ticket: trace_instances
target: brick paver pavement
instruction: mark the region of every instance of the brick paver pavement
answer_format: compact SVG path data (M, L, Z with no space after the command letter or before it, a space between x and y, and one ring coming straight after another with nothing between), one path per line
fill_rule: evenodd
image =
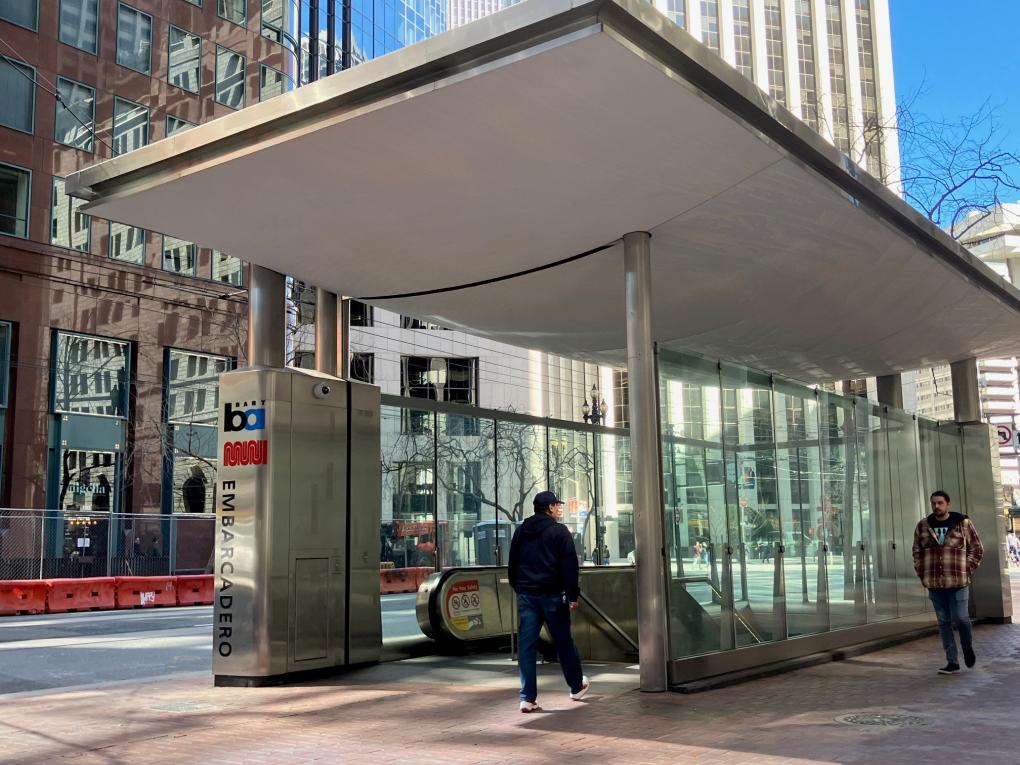
M555 666L542 666L540 698L547 712L525 716L517 711L515 670L506 656L425 658L367 668L337 678L288 687L255 689L214 688L208 674L0 697L0 762L15 764L134 765L360 763L490 765L518 763L570 763L804 765L810 763L925 764L1017 763L1015 693L1020 686L1020 625L981 626L975 631L979 666L952 678L934 674L943 659L937 636L867 655L696 695L637 693L635 669L614 665L588 666L594 688L585 703L570 702ZM861 712L911 715L918 727L900 728L846 724L836 718Z

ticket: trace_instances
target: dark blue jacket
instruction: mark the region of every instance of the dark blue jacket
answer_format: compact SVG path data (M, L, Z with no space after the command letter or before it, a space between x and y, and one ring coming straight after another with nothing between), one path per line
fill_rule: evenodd
M512 538L509 555L508 578L511 586L516 592L556 594L566 592L571 602L576 602L579 596L579 567L573 539L567 528L546 513L534 513L516 530Z

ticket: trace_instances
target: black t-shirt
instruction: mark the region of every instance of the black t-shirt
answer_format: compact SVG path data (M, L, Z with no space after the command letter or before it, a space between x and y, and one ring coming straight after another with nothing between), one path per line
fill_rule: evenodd
M940 544L944 544L946 537L951 529L960 523L964 516L958 513L950 512L944 520L938 520L934 514L930 514L927 519L929 525L933 531Z

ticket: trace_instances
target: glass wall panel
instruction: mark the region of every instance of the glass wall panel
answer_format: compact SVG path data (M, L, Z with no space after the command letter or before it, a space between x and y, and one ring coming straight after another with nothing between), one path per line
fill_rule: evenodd
M33 133L34 127L36 74L34 68L3 55L0 59L0 87L5 95L0 107L0 125L29 133Z
M126 417L128 393L128 344L102 338L58 332L56 336L53 374L54 412L117 416Z
M777 440L777 472L782 534L782 548L788 636L795 636L827 631L829 623L825 551L826 533L820 522L823 515L821 454L818 427L818 401L814 390L780 383L776 388L775 396Z
M664 457L671 460L670 471L666 478L670 485L665 521L669 567L672 658L681 658L733 647L735 639L731 601L731 577L722 562L726 557L728 537L726 494L722 441L722 412L719 370L716 364L700 358L661 351L660 356L660 399Z
M777 488L776 447L772 413L773 405L769 376L729 365L722 367L723 439L726 494L726 546L721 555L725 586L726 573L731 577L735 614L736 645L741 646L757 644L784 636L782 602L777 614L775 604L776 559L773 553L777 540L780 523Z
M893 521L895 529L895 561L897 580L897 602L899 616L925 612L928 600L913 570L912 555L912 540L914 528L925 512L927 493L922 490L918 437L915 418L909 414L886 407L883 415L888 433L891 483L890 495L895 508Z
M382 495L381 561L398 568L436 565L436 485L435 416L432 412L383 406L381 413Z
M864 574L867 590L867 616L869 623L897 617L896 557L894 548L896 528L893 521L894 513L890 493L888 434L878 407L862 399L856 399L855 404L858 456L857 462L863 537L865 541Z
M840 396L819 391L819 402L822 478L822 527L828 549L826 555L830 625L834 629L865 624L867 620L860 510L858 504L855 433L852 402Z
M110 257L116 259L138 264L145 265L145 230L114 222L110 222Z
M497 520L501 527L499 533L508 535L507 540L522 521L533 513L533 496L548 486L546 438L546 427L513 421L500 420L496 422L497 505L498 511ZM575 548L581 561L583 551L580 538L575 534ZM507 549L501 545L502 564L506 562Z
M564 503L562 522L567 526L575 540L575 547L580 546L582 565L600 565L606 559L612 560L613 552L609 548L604 535L604 518L600 516L603 510L600 504L600 494L597 490L598 479L592 433L558 428L549 428L548 441L549 487Z
M595 453L594 460L599 466L598 496L600 532L603 538L602 563L610 565L627 565L633 563L635 546L634 540L633 499L630 454L630 442L627 436L600 433L595 435L594 444Z
M438 417L438 434L436 439L440 566L495 565L498 517L495 486L494 422L490 419L442 413Z

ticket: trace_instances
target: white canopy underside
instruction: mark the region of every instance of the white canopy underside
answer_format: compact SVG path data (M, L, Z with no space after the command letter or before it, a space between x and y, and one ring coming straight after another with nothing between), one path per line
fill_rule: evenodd
M479 287L394 299L377 298L471 283L552 263L617 240L628 231L652 233L654 336L660 343L814 382L889 373L970 357L1020 354L1020 293L922 221L868 177L860 181L871 194L850 196L854 178L840 167L838 154L677 29L647 5L614 0L577 4L531 0L521 6L79 173L69 183L92 200L91 213L201 243L306 281L389 309L508 343L583 358L620 363L625 345L622 244L550 269ZM684 78L698 70L729 95L729 101ZM731 89L759 100L735 114Z

